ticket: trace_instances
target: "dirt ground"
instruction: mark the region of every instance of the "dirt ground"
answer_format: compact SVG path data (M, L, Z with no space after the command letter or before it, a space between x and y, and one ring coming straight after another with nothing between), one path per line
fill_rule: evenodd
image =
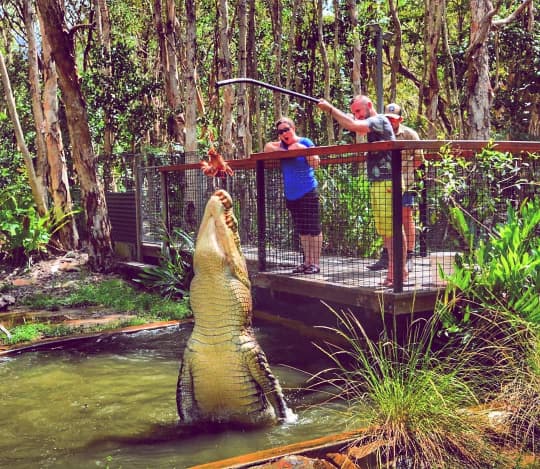
M16 305L21 303L27 295L34 295L40 292L44 293L61 288L68 290L70 286L82 278L86 278L90 281L99 281L116 275L107 275L90 272L87 267L88 255L81 251L72 251L63 255L51 257L37 262L29 266L14 268L0 265L0 291L5 291L4 295L13 296Z
M59 309L43 310L32 308L23 304L28 297L41 294L45 296L56 297L69 294L83 280L89 283L97 283L108 279L119 278L118 274L104 274L92 272L87 267L88 255L81 251L74 251L58 256L50 257L23 268L11 268L0 265L0 330L0 334L7 334L13 326L29 320L39 322L60 323L74 329L74 334L81 334L97 325L109 324L113 327L121 321L130 317L129 313L124 314L98 307L63 308ZM0 349L12 348L3 346Z

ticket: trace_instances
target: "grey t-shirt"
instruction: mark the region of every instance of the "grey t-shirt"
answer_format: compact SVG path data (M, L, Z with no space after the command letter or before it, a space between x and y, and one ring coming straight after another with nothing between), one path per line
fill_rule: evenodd
M369 181L376 181L391 180L392 176L391 167L391 151L368 152L367 165L367 173ZM392 127L388 119L382 114L366 118L370 130L367 134L367 142L392 141L396 140Z

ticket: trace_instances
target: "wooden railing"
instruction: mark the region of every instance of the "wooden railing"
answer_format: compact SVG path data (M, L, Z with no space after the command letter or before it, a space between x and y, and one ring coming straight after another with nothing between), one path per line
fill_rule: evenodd
M401 141L351 144L345 145L314 147L305 149L252 154L250 158L239 160L229 160L228 164L239 174L248 174L254 171L256 175L248 177L255 184L256 211L247 214L247 219L252 219L256 216L258 263L260 272L267 269L267 250L268 246L267 231L267 208L268 196L265 185L265 173L279 168L279 160L301 156L317 155L321 157L320 166L329 168L335 165L365 162L369 151L392 150L392 181L393 233L401 233L402 219L401 209L402 205L401 156L402 150L423 149L426 161L440 158L440 152L443 147L453 155L470 158L487 147L500 152L507 152L527 158L531 154L540 154L540 141L500 141L496 142L484 141L454 141L424 140L422 141ZM196 164L189 164L162 166L158 168L162 178L162 189L170 186L169 176L174 173L200 175L200 165ZM401 265L403 261L402 236L393 236L393 252L395 265ZM163 191L165 204L164 217L167 226L171 227L171 214L169 208L169 189ZM393 288L395 293L403 292L403 280L401 270L396 268ZM251 200L254 194L250 193L247 197L244 193L242 200ZM202 196L199 204L203 204L206 196ZM222 185L228 185L225 180ZM248 210L245 206L241 210Z

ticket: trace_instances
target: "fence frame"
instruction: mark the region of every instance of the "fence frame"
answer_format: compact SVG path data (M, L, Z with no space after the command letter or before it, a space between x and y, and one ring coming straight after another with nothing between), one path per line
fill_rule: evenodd
M258 266L259 272L264 272L267 266L266 243L265 169L274 166L282 159L314 155L325 156L352 153L357 155L347 157L345 162L366 162L367 152L387 150L392 152L392 175L393 245L394 265L401 265L403 261L403 239L401 235L402 217L402 176L401 172L402 150L423 150L425 159L435 159L442 147L448 147L452 153L460 155L479 152L486 148L497 151L515 154L532 153L540 153L540 141L502 141L458 140L399 140L393 141L314 147L296 150L253 153L250 158L239 160L230 160L226 162L234 169L255 169L257 204L256 210L258 233L257 232ZM156 167L160 174L163 189L166 185L167 173L199 169L199 163L191 163ZM404 281L401 269L396 269L394 276L393 293L402 293ZM163 221L168 227L168 210L166 189L163 193ZM342 164L343 160L336 161L321 159L321 165ZM420 207L420 222L426 222L426 210ZM427 250L425 243L420 237L420 252L426 254Z

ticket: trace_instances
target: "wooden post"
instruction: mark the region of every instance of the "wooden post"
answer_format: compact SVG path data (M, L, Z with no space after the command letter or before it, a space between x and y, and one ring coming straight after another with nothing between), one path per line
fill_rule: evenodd
M259 159L256 163L256 181L257 203L257 220L258 242L258 268L260 272L264 272L266 269L266 227L265 204L265 182L264 161Z
M403 238L402 234L403 230L402 223L402 169L401 171L402 157L401 150L392 150L392 224L393 242L394 284L394 293L399 293L403 292L403 271L402 266L404 262L403 255Z

